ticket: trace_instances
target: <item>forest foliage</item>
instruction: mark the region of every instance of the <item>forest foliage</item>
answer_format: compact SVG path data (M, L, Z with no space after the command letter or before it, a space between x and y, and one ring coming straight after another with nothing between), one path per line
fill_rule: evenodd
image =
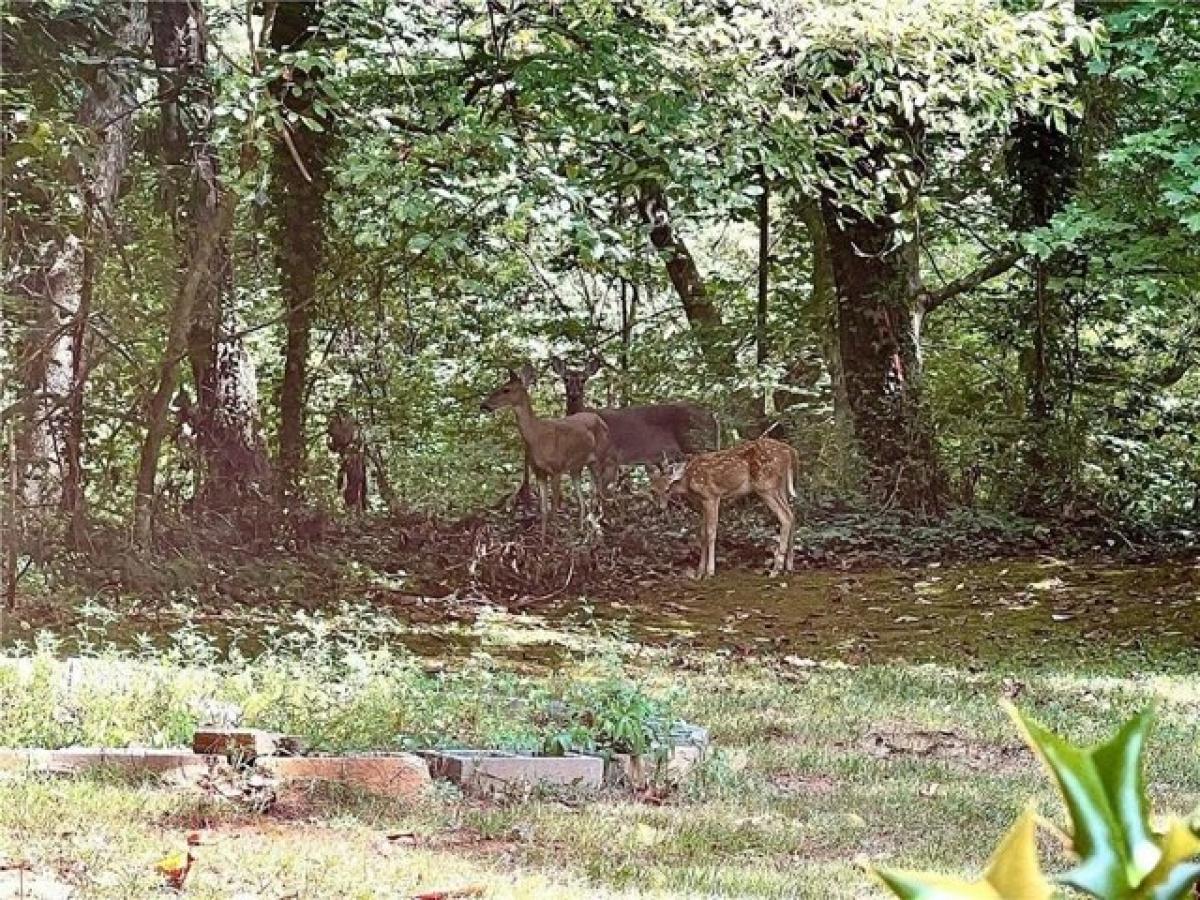
M520 481L522 452L510 420L481 414L478 400L527 359L541 370L538 407L558 415L563 391L548 362L602 360L589 397L598 406L688 398L716 411L731 434L753 435L774 424L801 452L808 489L817 497L938 513L955 504L1156 529L1192 527L1200 508L1199 387L1195 370L1200 253L1200 15L1184 3L1046 0L819 0L696 2L482 0L299 2L34 0L3 4L3 334L0 338L7 527L79 541L95 526L131 527L135 541L152 545L156 524L206 511L333 503L349 453L369 469L370 507L462 512L494 503Z

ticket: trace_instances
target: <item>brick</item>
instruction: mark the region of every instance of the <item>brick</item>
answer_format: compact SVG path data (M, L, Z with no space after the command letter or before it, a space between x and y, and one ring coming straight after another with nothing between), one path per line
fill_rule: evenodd
M160 774L174 772L189 774L199 774L212 768L221 761L220 757L192 753L184 750L149 748L66 748L59 750L45 751L43 756L31 761L31 768L42 771L68 774L100 768L112 768L131 773L135 772Z
M192 749L195 753L224 755L245 761L249 761L264 756L297 753L301 741L295 737L257 729L227 728L204 728L194 731Z
M410 754L364 755L319 757L264 757L257 760L258 767L283 781L327 781L343 783L376 795L396 799L413 799L425 793L431 784L429 767L420 757Z
M448 779L464 787L485 790L499 786L516 784L570 786L594 789L601 787L604 775L604 764L602 759L592 756L566 756L562 757L536 756L470 750L438 752L431 754L431 768L435 777Z

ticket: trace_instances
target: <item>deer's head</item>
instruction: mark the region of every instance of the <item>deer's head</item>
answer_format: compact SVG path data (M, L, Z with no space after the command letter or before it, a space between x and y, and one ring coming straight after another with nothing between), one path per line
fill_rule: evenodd
M671 495L683 492L683 480L686 462L678 462L670 465L665 465L661 471L650 476L649 482L651 495L661 509L666 509L669 504Z
M588 382L599 370L602 364L600 358L591 355L584 368L580 369L569 368L564 360L557 357L551 357L551 365L555 373L559 375L563 382L566 395L566 408L568 415L582 411L586 404L586 387Z
M481 410L486 411L493 411L506 407L516 407L521 406L529 402L528 388L536 381L536 373L532 366L527 363L518 370L509 369L507 380L488 395L481 404Z

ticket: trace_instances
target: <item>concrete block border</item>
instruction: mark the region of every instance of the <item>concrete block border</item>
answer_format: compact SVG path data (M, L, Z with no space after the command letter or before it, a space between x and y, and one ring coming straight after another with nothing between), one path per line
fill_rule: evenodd
M283 782L328 782L346 784L374 795L394 799L412 799L422 796L429 790L431 783L430 769L424 760L414 754L398 753L394 754L360 754L341 756L286 756L264 757L257 760L256 768Z
M211 770L224 760L219 756L193 753L182 749L72 747L57 750L14 748L0 748L0 772L36 774L72 774L106 768L132 773L159 774L176 773L198 775Z
M514 786L548 786L596 791L606 786L640 789L661 774L678 780L704 759L709 745L708 730L680 723L672 734L673 745L665 757L587 754L553 756L470 749L426 751L421 753L363 753L339 755L301 755L298 738L255 729L201 729L195 732L192 749L73 747L55 750L31 748L0 748L0 774L78 774L107 768L134 774L174 774L193 779L212 774L222 765L259 772L277 783L332 782L345 784L381 797L409 800L427 794L433 779L448 780L473 793L497 793Z
M492 792L510 785L573 787L589 790L598 790L604 783L604 762L600 758L586 755L550 756L510 753L499 751L465 750L432 751L424 754L434 777L452 781L467 790L479 792Z

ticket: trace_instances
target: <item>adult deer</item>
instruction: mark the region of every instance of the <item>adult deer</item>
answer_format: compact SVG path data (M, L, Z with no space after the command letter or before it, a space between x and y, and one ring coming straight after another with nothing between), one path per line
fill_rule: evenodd
M586 503L582 488L582 470L586 467L591 469L597 493L602 496L603 488L599 472L608 462L610 451L609 430L603 419L593 413L581 413L558 419L540 419L533 410L528 390L536 378L535 370L528 363L518 371L509 370L507 380L488 395L480 405L484 411L493 411L506 407L514 408L517 424L524 446L527 466L538 479L541 528L544 537L553 493L552 507L557 510L561 501L561 475L568 474L574 478L580 505L581 524L586 516Z
M760 497L779 521L780 535L771 570L774 575L784 569L791 571L794 566L794 514L790 501L796 496L795 485L798 456L794 448L780 441L764 437L724 450L698 455L651 478L651 490L664 509L671 495L682 495L701 509L700 556L696 577L701 578L715 574L715 547L721 501L753 493Z
M674 402L617 408L589 409L607 423L612 448L611 461L602 474L606 486L614 479L618 467L638 465L662 465L664 461L676 461L700 451L719 448L719 430L716 418L710 411L690 403ZM561 359L552 356L551 366L562 380L566 391L566 410L569 415L586 411L586 383L601 367L601 361L593 355L582 370L571 368Z

